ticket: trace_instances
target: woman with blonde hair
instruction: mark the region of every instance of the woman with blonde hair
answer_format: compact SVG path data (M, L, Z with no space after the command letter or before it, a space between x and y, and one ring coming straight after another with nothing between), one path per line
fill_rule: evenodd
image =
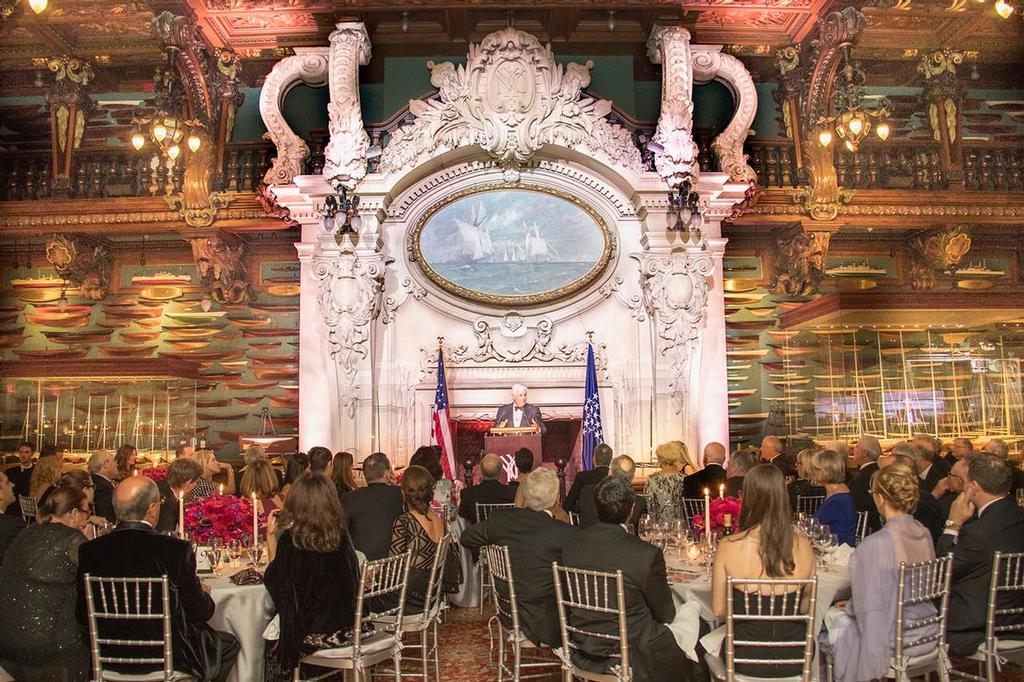
M812 462L815 452L814 448L804 448L797 453L796 460L797 479L788 485L791 505L794 511L798 511L797 502L798 497L823 497L827 494L825 488L814 483L812 479Z
M826 498L813 517L826 526L837 536L839 543L853 547L856 543L857 514L852 495L846 483L846 459L834 450L822 450L813 455L811 461L812 479L825 488Z
M219 485L224 485L224 494L231 495L235 493L235 481L233 468L229 465L219 462L212 451L206 450L201 450L193 453L190 457L200 465L202 473L195 487L186 496L185 502L190 502L208 497L218 491L218 482L214 480L214 476L220 476L223 471L226 476L226 484L222 483Z
M283 499L279 492L278 478L272 466L264 460L256 460L246 467L240 482L240 492L243 497L250 498L255 494L259 508L262 513L268 513L283 506Z
M62 476L62 461L60 457L54 456L39 457L32 470L30 481L30 496L37 501L44 500L44 495L56 488Z
M928 561L935 558L931 534L912 515L920 500L920 486L916 471L897 462L872 475L870 491L874 503L885 521L882 529L866 537L856 549L849 562L852 596L843 609L833 607L826 618L835 659L835 677L842 682L855 682L885 677L895 650L896 614L900 562L913 563ZM907 606L905 617L910 623L936 616L934 605L930 602ZM914 631L910 639L916 640L938 632L934 625ZM935 645L933 641L924 647L904 649L907 656L922 655Z
M683 496L683 485L684 475L680 472L687 464L689 459L686 445L679 441L672 441L659 445L654 452L661 470L647 477L643 493L647 499L648 511L655 520L673 520L681 517L680 507Z

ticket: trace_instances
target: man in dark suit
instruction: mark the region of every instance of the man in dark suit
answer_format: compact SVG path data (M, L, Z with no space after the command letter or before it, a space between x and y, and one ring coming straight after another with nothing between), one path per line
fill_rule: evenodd
M552 562L561 562L563 544L579 532L575 527L553 518L552 513L558 499L558 480L552 470L541 468L520 479L525 507L496 511L486 519L466 529L461 536L460 544L476 552L484 545L500 545L508 547L522 631L531 642L557 647L561 645L551 566ZM512 623L503 623L508 628Z
M608 468L613 456L612 447L602 442L594 449L594 469L577 472L564 503L565 511L576 512L581 491L585 486L595 485L608 475Z
M743 480L746 474L757 462L755 453L749 450L737 450L731 455L727 470L727 477L725 483L725 496L737 498L741 496L743 488ZM718 490L710 490L711 495L714 496L718 494Z
M622 570L633 679L637 682L664 682L689 679L691 665L666 626L675 616L675 608L667 580L664 556L662 550L633 536L622 526L629 520L636 501L636 495L628 481L617 475L608 477L596 486L594 496L600 522L571 537L562 548L563 563L568 567L609 572ZM618 660L610 657L618 653L618 645L607 640L573 637L579 648L572 651L574 662L582 668L597 672L607 671ZM608 634L618 634L618 622L614 615L570 611L567 615L570 625Z
M989 439L982 451L996 456L1009 465L1012 473L1013 479L1010 491L1010 495L1015 499L1019 489L1024 488L1024 473L1018 464L1010 463L1008 459L1009 453L1009 448L1007 443L1001 439Z
M1009 465L998 457L986 454L975 457L968 466L964 491L953 503L946 526L936 548L937 556L953 554L952 579L947 622L947 638L950 656L966 656L973 654L984 639L985 623L994 552L1024 552L1024 511L1008 495L1012 482L1012 473ZM999 609L1024 607L1024 592L1002 593L997 605ZM1024 623L1024 616L1018 614L997 619L997 625Z
M724 484L727 477L727 473L724 465L726 458L726 449L721 443L709 442L705 447L703 453L703 468L697 472L685 478L683 482L683 497L689 499L695 499L702 498L704 489L708 489L711 494L717 494L720 485Z
M179 524L179 499L188 495L195 487L202 474L201 465L193 459L184 458L176 460L169 465L166 477L157 483L162 499L156 530L161 532L180 531Z
M113 504L114 487L113 480L117 474L117 465L113 453L101 450L92 454L88 461L88 468L90 472L94 488L94 506L96 515L102 517L111 523L116 520Z
M376 452L365 458L362 463L363 474L368 485L343 494L341 501L348 524L348 530L356 549L364 553L368 560L376 560L388 557L392 528L395 519L404 512L404 502L401 489L394 484L394 477L390 462L384 453Z
M848 484L857 512L868 512L868 527L872 530L878 530L881 526L880 518L870 490L871 477L879 468L878 460L881 455L881 448L878 439L869 435L862 435L853 447L853 457L855 465L859 467Z
M119 523L113 532L80 546L78 563L79 585L76 609L78 620L84 624L87 620L84 576L153 578L165 575L169 581L174 659L174 668L205 680L224 681L233 668L239 649L238 641L233 635L213 630L207 622L214 614L215 604L196 574L196 558L188 542L158 533L154 529L159 514L160 498L156 484L145 476L133 476L121 483L115 491L114 503ZM122 624L111 623L104 627L104 637L128 639L161 639L161 624L130 621ZM125 672L139 672L138 667L129 666ZM116 655L117 646L107 649L108 654Z
M584 528L594 525L599 521L595 497L596 484L585 486L580 494L578 505L580 518L580 526ZM619 476L632 485L636 471L635 461L631 457L624 455L620 455L612 459L608 469L610 476ZM631 532L636 532L640 517L648 513L647 499L638 495L633 513L630 518L628 525Z
M519 383L512 387L512 402L499 408L493 423L493 427L502 428L518 428L536 426L542 434L546 433L546 427L541 418L540 408L527 402L527 388Z
M760 448L760 456L763 461L770 463L782 472L786 480L787 485L796 480L796 471L794 465L790 461L785 454L783 445L780 439L776 436L772 435L767 435L762 441Z
M940 481L949 474L949 470L944 461L939 458L936 446L937 439L925 434L918 434L910 443L920 451L921 455L916 461L919 477L924 483L927 490L931 493L935 491Z
M10 515L21 516L20 497L30 497L30 487L31 476L34 466L33 456L34 452L34 445L27 441L22 441L17 448L18 465L8 468L5 472L8 479L13 486L13 491L16 501L8 507L6 513Z
M942 513L941 507L929 488L925 480L918 475L918 481L920 494L918 504L913 514L914 519L928 529L935 542L942 532L945 518ZM920 471L921 464L924 460L924 449L909 441L898 443L893 447L891 456L885 459L884 463L879 462L882 469L891 464L897 462L904 464L913 470Z
M963 459L973 452L973 444L971 440L967 438L958 437L951 442L949 454L943 460L951 471L955 464Z
M503 484L499 481L502 470L502 463L500 458L493 454L487 454L480 460L480 468L481 483L466 488L462 491L458 513L471 524L477 522L476 503L491 504L511 504L515 502L516 487Z

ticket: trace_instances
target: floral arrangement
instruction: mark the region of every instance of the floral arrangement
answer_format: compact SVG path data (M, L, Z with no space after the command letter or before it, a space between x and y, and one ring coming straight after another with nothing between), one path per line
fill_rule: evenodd
M162 480L167 476L167 467L150 467L139 471L140 475L146 476L155 482Z
M710 500L711 531L719 533L725 528L725 516L730 514L730 529L734 532L738 530L741 505L740 501L733 497L718 497ZM692 523L694 530L702 534L705 532L705 520L703 514L697 514L693 516Z
M199 544L208 544L211 539L218 539L225 543L235 540L252 540L253 507L249 500L231 495L222 495L214 494L185 506L185 532ZM266 515L261 513L259 517L259 526L266 526Z

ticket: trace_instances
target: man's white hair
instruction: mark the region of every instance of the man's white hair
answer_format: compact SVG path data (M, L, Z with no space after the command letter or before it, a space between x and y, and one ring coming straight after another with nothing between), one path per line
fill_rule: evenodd
M552 508L557 500L558 492L558 480L556 474L549 469L541 467L531 472L522 479L520 485L524 485L523 498L526 507L535 511L544 511Z
M511 391L512 395L517 395L525 393L529 390L525 385L516 383L512 386Z

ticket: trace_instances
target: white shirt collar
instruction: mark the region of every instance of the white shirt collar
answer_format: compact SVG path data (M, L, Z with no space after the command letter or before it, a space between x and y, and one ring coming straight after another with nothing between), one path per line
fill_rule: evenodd
M875 461L868 461L860 466L859 470L865 469L864 468L876 463Z
M923 472L919 473L919 478L922 480L926 479L929 472L933 465L930 464Z
M999 497L992 500L988 503L978 509L977 515L979 519L985 511L994 503L1004 499L1003 497Z

